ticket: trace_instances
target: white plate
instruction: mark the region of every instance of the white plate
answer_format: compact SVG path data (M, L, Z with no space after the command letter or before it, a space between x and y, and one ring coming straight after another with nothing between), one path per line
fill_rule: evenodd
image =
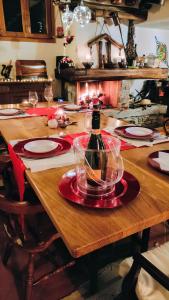
M7 108L5 109L0 109L0 113L6 115L12 115L16 114L20 112L19 109L11 108Z
M51 151L57 148L58 147L58 143L55 142L50 140L35 140L37 141L32 141L25 144L24 147L25 150L33 153L46 153Z
M132 135L141 136L151 135L153 132L151 129L140 127L129 127L125 129L126 132Z
M81 106L73 104L69 104L71 105L65 105L64 108L68 110L80 110L81 108Z

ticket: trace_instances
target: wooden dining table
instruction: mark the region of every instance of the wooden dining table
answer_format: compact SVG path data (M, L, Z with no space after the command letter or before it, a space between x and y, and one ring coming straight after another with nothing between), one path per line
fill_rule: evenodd
M43 206L63 240L71 255L76 258L83 256L112 243L120 240L133 234L160 223L169 219L169 193L168 176L161 174L150 167L147 163L147 155L152 151L159 149L167 149L169 146L169 142L151 147L146 147L122 151L122 155L124 159L124 166L125 170L135 176L140 185L140 192L136 198L127 204L114 209L98 209L89 208L74 204L65 199L59 194L58 185L63 175L69 170L73 170L75 165L56 168L33 173L29 170L26 170L26 177L37 195ZM71 125L64 129L50 129L46 124L46 117L33 117L4 120L0 120L0 131L2 136L7 144L12 140L47 136L58 133L65 134L83 132L85 131L84 124L85 113L78 112L69 115L72 121L77 121L77 125ZM102 116L102 126L114 128L123 124L123 122L115 119Z

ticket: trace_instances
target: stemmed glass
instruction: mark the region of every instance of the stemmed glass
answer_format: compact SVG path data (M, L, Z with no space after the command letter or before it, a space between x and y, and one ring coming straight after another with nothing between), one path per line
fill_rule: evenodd
M47 100L48 104L48 108L51 101L52 103L53 98L53 94L52 87L50 86L46 86L44 90L44 98Z
M38 96L36 91L29 91L29 101L33 106L35 109L37 102L38 104Z

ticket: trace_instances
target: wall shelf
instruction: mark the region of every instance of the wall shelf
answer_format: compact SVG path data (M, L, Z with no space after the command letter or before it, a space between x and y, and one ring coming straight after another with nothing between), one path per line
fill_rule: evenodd
M56 74L57 79L62 79L71 82L79 81L100 80L113 80L134 79L167 79L168 77L168 70L167 68L163 69L157 68L148 68L118 69L83 69L68 68L64 69L61 69L61 70L60 74Z

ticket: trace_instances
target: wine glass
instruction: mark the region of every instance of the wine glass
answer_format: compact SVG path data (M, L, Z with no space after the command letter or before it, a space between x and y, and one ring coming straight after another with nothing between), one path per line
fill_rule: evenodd
M38 95L36 91L29 91L29 103L31 103L35 109L37 102L38 104Z
M47 101L48 103L48 107L49 105L49 103L52 102L53 98L53 94L52 87L50 86L46 86L44 90L44 97Z

